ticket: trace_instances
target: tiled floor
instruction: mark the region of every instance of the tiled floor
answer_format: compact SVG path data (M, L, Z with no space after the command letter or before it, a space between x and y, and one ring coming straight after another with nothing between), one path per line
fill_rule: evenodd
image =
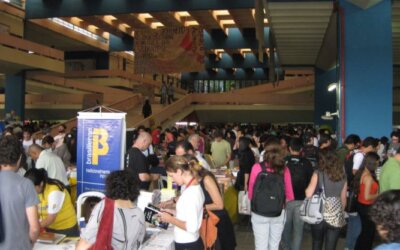
M255 249L254 244L254 238L253 234L251 230L251 225L249 226L239 226L235 225L235 230L237 245L237 250L253 250ZM312 242L311 234L309 231L305 230L303 236L302 249L305 250L311 250ZM344 240L343 238L339 238L338 244L337 246L337 250L343 250L344 248Z

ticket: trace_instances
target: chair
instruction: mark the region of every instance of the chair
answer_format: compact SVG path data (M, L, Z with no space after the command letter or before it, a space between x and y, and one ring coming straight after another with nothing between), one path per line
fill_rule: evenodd
M82 218L82 206L86 200L87 198L92 197L97 197L101 199L102 199L106 196L103 193L95 191L88 191L90 192L85 192L79 195L78 199L77 200L77 217L78 225L79 225Z
M211 169L215 169L216 167L215 163L211 155L209 154L204 154L204 158L209 165Z

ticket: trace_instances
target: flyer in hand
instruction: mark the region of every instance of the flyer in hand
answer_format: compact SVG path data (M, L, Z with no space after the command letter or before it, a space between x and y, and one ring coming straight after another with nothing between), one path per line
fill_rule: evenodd
M160 213L160 209L150 204L147 206L146 206L144 211L145 221L154 225L161 228L166 229L168 228L169 223L161 222L160 221L157 215Z

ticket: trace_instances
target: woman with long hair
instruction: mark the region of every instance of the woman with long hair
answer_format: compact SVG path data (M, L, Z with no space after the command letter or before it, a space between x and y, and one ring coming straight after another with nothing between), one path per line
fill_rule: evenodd
M194 161L190 161L184 156L171 156L166 163L166 170L169 176L180 186L185 185L186 187L179 198L176 204L176 210L168 209L164 209L159 215L160 221L175 224L174 231L175 250L203 250L204 246L201 238L199 232L201 226L203 215L204 196L203 191L197 179L199 168L202 168Z
M196 166L197 172L197 179L203 191L205 199L204 206L207 209L213 212L219 218L219 222L217 223L218 233L218 240L221 250L230 250L235 249L236 244L236 240L232 222L227 212L224 207L223 199L219 188L218 183L214 175L209 171L200 166ZM199 164L197 160L193 155L189 155L184 156L190 161L194 161L197 165Z
M343 166L339 164L339 160L336 153L326 148L319 151L318 168L314 173L306 190L306 197L311 197L316 192L320 191L320 187L324 188L325 197L338 197L340 200L343 214L346 204L347 182ZM324 219L320 224L311 225L312 237L312 250L321 250L325 239L325 250L335 250L340 233L340 228L331 227Z
M139 249L145 237L145 221L143 212L135 205L136 200L139 195L139 183L132 172L120 170L110 173L107 177L105 183L106 188L105 193L106 198L101 201L94 207L87 225L80 236L81 238L77 245L77 250L85 250L95 246L96 248L100 245L105 249L106 245L110 244L113 249ZM107 242L109 230L112 230L111 235L111 242ZM111 225L110 216L113 216Z
M249 138L242 136L244 137L240 137L239 142L238 150L239 160L239 172L238 172L236 181L235 186L237 190L242 191L248 191L249 179L252 167L255 163L255 157L253 152L250 147L251 140Z
M285 165L284 156L281 145L277 142L271 140L271 142L266 144L265 149L264 158L263 156L264 161L260 163L256 163L252 168L249 180L249 190L248 195L250 200L252 200L253 193L258 190L254 190L257 177L262 171L261 164L265 165L266 172L278 173L283 179L286 202L290 201L294 199L294 195L291 180L290 170ZM278 250L285 222L285 211L283 206L279 216L273 217L268 217L252 212L251 219L255 240L255 246L256 250L266 249L269 250Z
M380 158L378 154L374 152L370 152L366 154L360 167L356 173L354 179L354 193L357 194L357 211L360 217L361 223L361 232L357 239L355 247L356 250L365 250L372 249L372 246L375 233L375 224L370 218L368 213L371 205L372 205L379 194L379 185L376 176L375 172L379 164Z
M48 178L46 170L32 168L26 172L24 176L33 182L40 201L39 210L40 226L50 232L58 233L67 235L69 237L75 237L79 236L79 231L74 207L69 193L63 183L55 179Z

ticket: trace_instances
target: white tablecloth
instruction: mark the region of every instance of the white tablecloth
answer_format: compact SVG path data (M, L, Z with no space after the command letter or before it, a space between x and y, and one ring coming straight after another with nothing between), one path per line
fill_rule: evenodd
M174 239L173 228L174 227L170 225L168 229L169 230L162 230L157 233L153 235L144 243L140 249L143 250L175 250Z
M78 238L72 239L71 240L67 238L60 243L58 244L50 244L40 243L38 242L34 244L33 250L75 250L76 246L76 242L77 243L79 239Z
M161 230L155 233L141 246L140 250L175 250L173 231L173 226L170 225L168 230ZM57 245L53 244L35 243L33 250L75 250L75 247L78 240L69 240L67 239Z

